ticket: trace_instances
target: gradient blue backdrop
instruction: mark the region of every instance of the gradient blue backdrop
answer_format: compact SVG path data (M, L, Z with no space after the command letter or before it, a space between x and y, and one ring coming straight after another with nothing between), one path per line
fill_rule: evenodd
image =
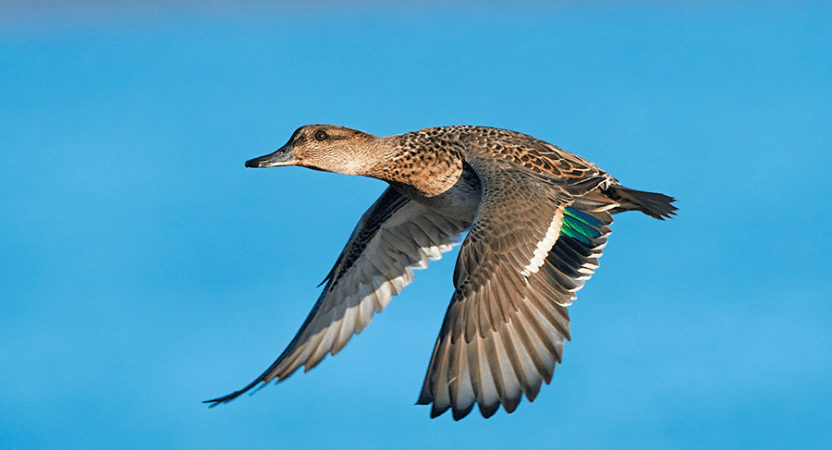
M367 2L351 5L278 3L210 4L150 2L137 6L88 1L68 6L62 2L2 3L0 19L0 448L453 448L829 448L832 438L832 308L829 171L832 167L832 10L830 3L500 3L455 5ZM211 410L199 402L236 390L261 373L287 345L319 294L316 286L327 273L361 214L386 187L379 181L296 169L245 170L243 161L275 150L302 124L343 124L382 136L451 123L491 125L529 133L594 161L628 186L677 196L680 216L663 223L638 214L618 215L601 267L571 309L573 338L552 381L534 402L484 421L477 413L456 424L449 415L430 421L427 407L413 406L452 290L453 253L417 274L416 281L339 354L312 371Z

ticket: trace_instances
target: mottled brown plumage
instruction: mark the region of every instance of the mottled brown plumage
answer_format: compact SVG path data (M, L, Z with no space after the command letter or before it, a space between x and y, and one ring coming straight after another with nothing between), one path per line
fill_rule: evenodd
M363 216L326 280L325 288L297 335L276 361L262 375L240 391L207 402L213 405L227 402L261 383L284 380L302 365L308 371L329 354L335 354L413 279L412 269L426 267L429 259L437 259L453 246L460 233L470 229L460 251L453 278L455 289L434 349L418 403L432 405L432 418L451 408L455 420L466 416L476 403L484 417L491 417L501 405L511 414L524 395L533 402L543 382L549 383L570 334L567 307L576 297L575 293L595 271L612 224L611 214L634 209L660 219L673 215L672 197L628 189L591 162L531 136L494 128L467 126L430 128L395 136L377 137L352 129L330 125L311 125L299 128L286 145L274 153L246 162L247 168L298 165L318 170L378 178L391 185Z

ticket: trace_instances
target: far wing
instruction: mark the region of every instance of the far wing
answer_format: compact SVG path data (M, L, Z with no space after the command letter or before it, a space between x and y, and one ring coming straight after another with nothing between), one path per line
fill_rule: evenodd
M328 354L334 355L344 347L353 335L361 332L370 322L374 313L382 311L393 297L413 280L413 269L425 268L430 260L440 259L442 253L450 250L461 232L470 227L470 223L445 217L403 196L389 187L362 217L334 266L325 280L326 285L318 300L297 334L277 360L260 376L244 388L231 394L205 402L213 406L230 401L261 383L265 386L272 380L283 381L301 366L307 371L313 368Z

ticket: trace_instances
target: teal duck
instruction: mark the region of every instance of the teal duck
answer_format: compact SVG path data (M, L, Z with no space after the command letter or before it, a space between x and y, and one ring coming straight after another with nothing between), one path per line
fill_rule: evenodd
M432 356L417 404L432 405L431 418L451 409L455 420L465 417L476 403L483 417L491 417L501 406L511 414L524 396L533 402L543 382L549 384L570 335L567 307L594 272L608 238L613 213L635 210L661 220L674 214L673 197L629 189L589 161L536 138L509 130L472 126L435 127L382 138L353 129L331 125L306 125L295 131L288 143L273 153L247 161L246 167L300 166L330 172L371 177L387 182L390 186L363 215L325 281L325 288L293 340L267 371L241 390L206 402L213 406L230 401L261 383L285 380L302 366L308 372L328 354L335 355L413 279L413 269L424 268L459 241L460 234L468 231L458 256L453 277L454 289Z

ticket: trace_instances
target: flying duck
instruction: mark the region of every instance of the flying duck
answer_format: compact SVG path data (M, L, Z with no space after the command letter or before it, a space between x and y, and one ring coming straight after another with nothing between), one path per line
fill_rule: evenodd
M269 368L240 391L205 402L213 406L230 401L261 383L285 380L303 365L306 372L316 366L328 354L335 355L413 279L413 269L424 268L458 243L461 232L469 231L460 249L452 279L455 289L441 327L417 404L432 405L431 418L451 409L455 421L467 416L476 403L483 417L491 417L501 406L511 414L524 396L531 402L537 397L542 382L549 384L570 335L567 307L598 266L615 213L636 210L660 220L674 215L673 197L629 189L593 163L532 136L501 129L473 126L456 126L429 128L384 138L341 126L317 124L298 128L285 145L273 153L247 161L245 167L300 166L323 171L377 178L390 184L377 201L364 213L325 281L325 288L293 340Z

